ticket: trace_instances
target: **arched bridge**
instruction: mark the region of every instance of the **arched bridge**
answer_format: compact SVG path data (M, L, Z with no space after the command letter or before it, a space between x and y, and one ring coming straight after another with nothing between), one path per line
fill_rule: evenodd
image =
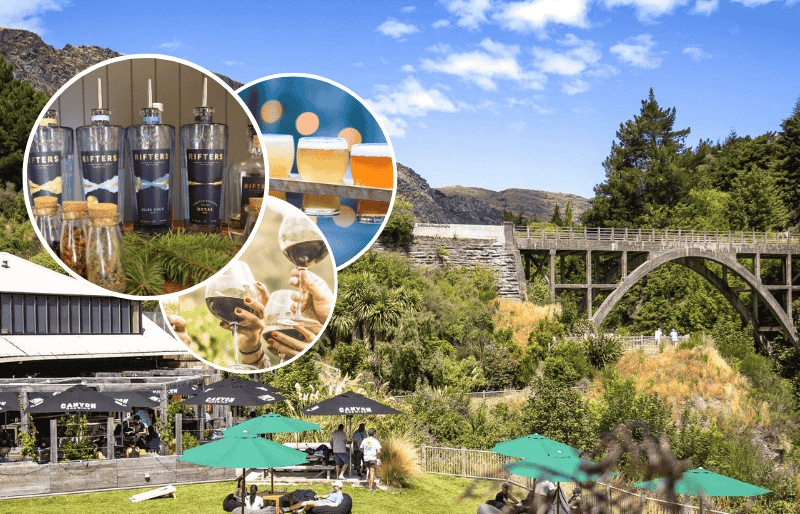
M800 340L793 322L792 300L800 295L800 236L781 233L736 232L602 228L543 228L515 227L515 244L522 255L526 276L539 272L548 278L551 298L560 290L577 290L585 292L583 305L596 329L629 289L658 266L670 262L681 264L693 270L709 281L738 312L744 321L754 324L757 340L764 343L768 332L784 331L800 351ZM585 269L571 275L580 277L580 283L565 283L566 268L565 257L579 254L585 261ZM762 267L768 262L773 270L779 266L778 276L766 284L762 279ZM606 296L597 308L592 308L602 296Z

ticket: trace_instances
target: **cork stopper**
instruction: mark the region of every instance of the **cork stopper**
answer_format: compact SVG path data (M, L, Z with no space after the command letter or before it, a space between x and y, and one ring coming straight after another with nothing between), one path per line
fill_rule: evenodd
M35 208L39 209L43 209L56 208L58 201L57 197L53 196L42 196L34 198L34 204Z
M91 196L91 195L87 197L86 196L86 201L87 205L91 205L99 203L99 202L95 196Z
M93 219L107 218L111 218L118 215L117 205L112 203L97 203L88 206L89 216Z
M253 197L248 200L249 204L250 207L258 211L260 211L262 205L263 199L263 197Z
M64 213L86 211L87 209L87 201L65 201L62 205L62 210Z

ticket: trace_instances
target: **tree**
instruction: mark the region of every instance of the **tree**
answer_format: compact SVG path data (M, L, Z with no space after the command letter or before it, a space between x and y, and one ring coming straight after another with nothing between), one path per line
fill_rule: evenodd
M625 227L654 226L653 217L646 215L655 209L675 207L688 189L689 179L685 163L687 151L683 143L691 129L673 130L676 113L675 107L663 109L658 105L651 87L648 99L642 101L641 114L622 124L616 134L618 141L612 142L611 153L603 163L606 174L606 181L594 187L595 197L591 202L591 207L583 216L584 225ZM659 216L659 224L667 222Z
M415 217L413 213L413 205L402 196L397 195L395 199L389 219L384 227L382 234L395 244L399 246L404 246L411 242L413 238L412 232L415 221Z
M557 226L563 226L564 222L560 214L560 208L558 204L559 203L556 203L550 222Z
M572 201L568 199L565 209L562 226L567 227L573 227L573 212Z
M14 79L11 65L6 63L0 55L0 184L10 182L20 189L22 184L22 177L23 157L28 138L36 119L47 101L47 97L26 82Z
M777 184L773 177L768 170L749 165L745 170L742 170L734 180L730 194L730 198L728 214L730 227L735 230L744 230L767 231L785 228L789 220L789 215L785 204L781 201Z
M777 153L776 171L778 175L778 182L787 206L792 213L792 220L794 224L800 221L800 99L798 99L791 117L784 120L781 124L782 131L780 132L776 141Z

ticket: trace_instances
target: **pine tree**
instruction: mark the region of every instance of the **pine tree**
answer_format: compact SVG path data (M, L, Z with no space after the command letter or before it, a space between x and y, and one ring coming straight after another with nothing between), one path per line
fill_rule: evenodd
M782 131L780 132L776 141L777 151L777 160L775 168L780 189L787 207L792 214L792 222L796 224L800 219L800 98L795 106L792 116L784 120L781 124Z
M22 184L22 170L23 158L28 138L37 117L47 101L46 95L33 89L31 85L26 82L14 79L11 65L5 63L0 55L0 183L12 182L18 190Z
M563 219L561 218L559 205L556 203L550 222L556 225L557 226L563 226Z
M573 211L572 204L571 200L568 200L565 209L562 226L569 227L573 226Z
M583 216L584 224L590 226L645 227L666 224L669 220L661 215L653 217L651 213L660 213L675 206L686 192L689 179L685 162L687 153L684 142L691 129L673 130L676 113L675 107L663 109L658 105L651 87L648 99L642 101L640 114L622 124L616 134L618 142L612 142L611 153L603 163L606 174L606 181L594 187L595 197L591 202L592 206Z

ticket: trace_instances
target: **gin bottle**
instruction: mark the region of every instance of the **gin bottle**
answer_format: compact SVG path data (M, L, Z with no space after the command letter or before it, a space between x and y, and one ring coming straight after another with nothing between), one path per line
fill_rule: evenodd
M223 201L223 183L226 167L228 128L225 124L213 123L213 108L207 105L207 78L204 78L202 105L194 109L195 122L181 127L180 135L181 145L181 162L184 226L188 231L195 232L218 233L220 228L221 205Z
M76 128L77 150L81 181L83 185L83 197L90 203L116 203L121 222L124 215L125 186L124 175L124 156L125 128L110 124L111 110L103 108L101 79L98 78L98 107L91 110L92 124Z
M27 177L29 193L31 202L36 198L42 196L54 196L60 204L63 196L70 201L73 196L73 129L59 126L56 120L56 111L51 109L46 114L36 131L28 157L27 168Z
M131 172L134 230L147 233L165 233L171 231L175 167L175 127L160 123L161 104L152 103L152 83L148 78L148 106L141 109L142 124L128 127L126 132L127 142L127 161L130 165Z
M225 205L227 221L230 229L239 230L243 229L247 219L245 208L251 198L263 198L266 181L266 174L262 150L259 135L252 125L248 125L249 147L248 153L240 160L230 167L227 184L227 195Z

